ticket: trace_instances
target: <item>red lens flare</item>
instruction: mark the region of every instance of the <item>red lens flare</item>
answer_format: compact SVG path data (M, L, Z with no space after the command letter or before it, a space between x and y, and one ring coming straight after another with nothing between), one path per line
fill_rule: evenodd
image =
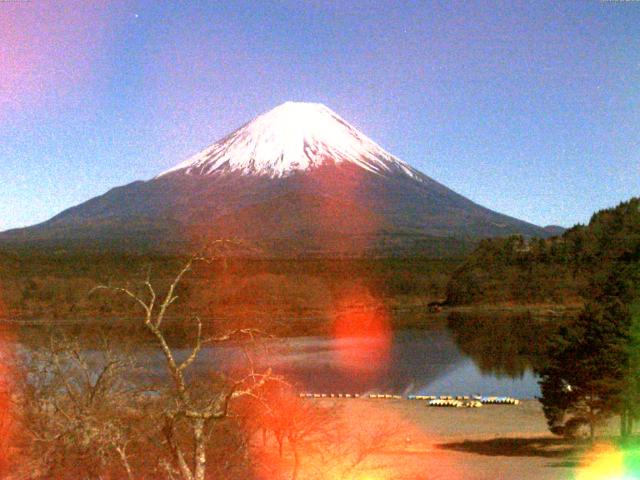
M111 17L108 9L99 2L22 2L3 2L0 16L0 121L10 119L13 114L30 109L60 104L60 100L68 96L77 95L94 85L98 78L96 74L99 56Z
M357 286L344 293L338 301L334 313L334 318L332 330L336 360L340 367L350 373L357 374L362 378L369 379L374 378L383 373L388 364L392 337L388 313L384 305L373 297L365 287Z
M341 164L333 166L330 165L311 172L303 180L303 191L312 193L312 195L300 196L299 201L305 211L313 214L309 228L313 239L326 253L351 257L359 257L368 253L375 243L375 237L384 225L382 217L368 206L371 199L366 179L368 174L358 171L357 167Z
M274 478L281 478L286 472L299 467L295 467L295 456L303 455L305 432L308 436L313 433L306 417L310 412L311 403L305 404L292 390L277 382L273 382L264 388L262 401L258 404L249 402L245 414L248 419L249 433L251 437L249 442L253 457L259 459L255 464L254 474L257 478L267 480Z
M445 478L456 480L465 478L464 472L460 467L457 455L438 448L439 439L426 432L405 416L400 408L386 404L385 401L361 399L305 399L297 397L290 391L281 391L269 397L268 404L277 408L253 406L247 414L255 424L248 431L252 458L258 459L255 464L255 477L264 480L277 478L310 478L365 480L385 480L393 478Z
M2 299L2 287L0 284L0 478L4 478L5 474L9 473L14 450L12 443L14 430L14 411L11 400L13 389L12 372L13 342L11 332L9 326L5 323L7 312Z
M456 455L437 447L442 439L419 426L415 420L407 416L405 411L398 404L392 405L385 400L375 400L361 399L355 403L345 400L341 417L346 424L347 437L351 444L351 449L359 450L363 448L373 453L351 478L355 480L383 480L397 478L424 480L434 478L453 480L462 480L467 477ZM347 454L344 462L352 461ZM345 478L337 475L329 478Z

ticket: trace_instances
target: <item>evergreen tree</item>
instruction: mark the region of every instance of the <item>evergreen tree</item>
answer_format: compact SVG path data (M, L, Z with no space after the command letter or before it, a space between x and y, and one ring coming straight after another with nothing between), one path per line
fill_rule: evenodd
M561 330L549 349L549 362L546 367L540 370L541 402L551 430L559 433L568 420L588 422L592 438L598 421L614 414L620 414L620 433L624 438L632 433L634 419L640 418L640 267L636 251L628 249L615 261L608 263L608 272L593 276L590 283L594 297L576 321Z
M540 371L541 401L544 412L552 432L566 431L567 421L588 423L591 439L595 434L596 426L603 420L620 411L627 365L628 324L624 319L628 317L626 306L619 301L605 306L595 303L588 305L578 319L570 326L563 328L549 351L549 364Z

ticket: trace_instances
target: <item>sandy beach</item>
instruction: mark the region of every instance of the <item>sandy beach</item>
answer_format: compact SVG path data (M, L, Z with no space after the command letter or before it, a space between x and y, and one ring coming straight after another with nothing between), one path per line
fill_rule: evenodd
M490 405L479 408L445 408L427 407L425 401L361 399L354 400L336 400L344 420L357 428L368 424L371 435L381 425L395 436L395 440L368 461L367 470L358 479L460 479L477 480L514 479L527 480L600 478L590 476L584 467L599 457L587 453L594 448L585 443L575 445L549 433L540 404L535 400L526 400L515 406ZM615 433L615 421L601 430L602 436L597 443L602 444L608 434ZM322 400L327 403L335 400Z

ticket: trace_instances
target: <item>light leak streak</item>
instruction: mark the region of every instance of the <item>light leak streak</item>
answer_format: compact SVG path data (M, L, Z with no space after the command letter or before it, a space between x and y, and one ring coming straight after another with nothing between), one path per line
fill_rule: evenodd
M12 363L13 353L12 349L13 343L11 331L8 325L0 323L0 478L4 478L10 471L12 458L14 451L13 439L14 439L14 413L12 398L13 386ZM0 283L0 321L5 318L7 312L2 299L3 291L2 285Z
M338 365L343 369L352 374L356 374L361 378L369 379L374 378L383 373L388 364L392 338L388 313L384 305L373 297L365 287L356 287L348 291L338 300L334 316L333 331L334 349Z
M9 120L18 113L41 109L45 113L64 103L65 98L79 95L94 88L100 77L97 73L98 60L106 44L105 36L111 17L108 9L99 2L0 2L0 123Z
M609 444L598 444L593 447L584 457L580 465L575 473L575 480L631 480L640 478L639 460L640 454L638 449L619 447Z

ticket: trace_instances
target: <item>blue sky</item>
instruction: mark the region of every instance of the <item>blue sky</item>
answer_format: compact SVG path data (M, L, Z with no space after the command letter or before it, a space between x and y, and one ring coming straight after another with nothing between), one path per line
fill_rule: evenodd
M395 155L458 192L487 207L538 224L571 224L588 221L592 212L640 194L640 2L608 1L532 1L362 2L322 1L198 2L142 1L98 2L32 0L0 3L0 230L36 223L116 186L151 177L191 155L257 115L287 100L323 102Z

